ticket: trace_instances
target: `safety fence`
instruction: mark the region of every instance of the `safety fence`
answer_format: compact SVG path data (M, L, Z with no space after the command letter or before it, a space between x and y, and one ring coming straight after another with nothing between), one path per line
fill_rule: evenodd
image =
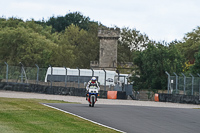
M45 85L49 85L49 83L47 82L45 82L45 77L47 69L48 68L39 68L36 64L36 67L24 67L22 63L21 66L10 66L6 63L5 63L6 64L5 66L3 65L0 66L0 78L1 82L10 82L15 83L32 84Z
M117 75L117 78L116 76L113 72L105 70L102 70L96 71L91 68L92 69L78 69L80 68L72 69L64 67L55 67L49 66L45 68L41 68L36 64L35 63L35 67L25 67L20 61L19 66L11 66L5 62L5 63L0 65L0 82L6 82L24 84L29 84L40 85L49 86L51 89L53 85L54 86L78 88L84 88L88 84L87 83L93 76L97 77L97 79L100 85L101 89L101 90L108 91L116 90L126 91L125 87L127 87L132 90L132 89L128 84L127 80L127 76L123 75Z
M179 75L174 72L172 76L172 74L170 75L167 71L166 73L168 76L168 94L176 94L189 95L200 96L200 76L197 72L197 74L190 74L192 73L188 74L191 76L186 76L186 75L182 73Z

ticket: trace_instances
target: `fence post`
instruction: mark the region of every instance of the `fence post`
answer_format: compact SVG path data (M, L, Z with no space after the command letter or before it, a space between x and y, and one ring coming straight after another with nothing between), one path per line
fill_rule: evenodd
M194 80L194 76L190 73L189 73L192 77L192 91L191 95L193 95L193 90Z
M200 99L200 79L199 81L199 101ZM198 73L197 74L200 78L200 74Z
M166 70L165 72L168 76L168 94L169 94L170 82L170 75Z
M116 71L118 75L118 81L119 81L119 77L120 73L118 69ZM117 83L119 84L119 82Z
M28 83L27 76L26 78L26 73L24 67L24 66L20 61L19 64L21 64L21 83L23 83L23 73L24 71L24 76L27 83Z
M92 67L91 66L92 74L92 78L94 75L94 71Z
M80 86L80 70L81 69L77 68L79 72L78 77L78 89Z
M20 61L19 63L21 66L21 83L23 83L23 65Z
M106 90L106 72L104 68L103 70L105 73L104 86L104 90Z
M51 84L50 88L52 89L52 79L53 69L51 65L48 66L51 68L51 73L50 84Z
M176 93L177 95L178 83L178 75L174 72L173 72L176 77Z
M39 74L39 66L36 64L35 64L37 68L37 78L36 83L38 86Z
M4 62L6 65L6 82L8 82L8 70L9 68L7 63L5 62Z
M182 73L181 73L184 77L184 95L186 95L185 91L186 81L186 76Z
M124 80L123 91L127 90L125 88L125 77L124 75Z
M64 67L66 71L65 78L65 89L67 85L67 69L68 68Z

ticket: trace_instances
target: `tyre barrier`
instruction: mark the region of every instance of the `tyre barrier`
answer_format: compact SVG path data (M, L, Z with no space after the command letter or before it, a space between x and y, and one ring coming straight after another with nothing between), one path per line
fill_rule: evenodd
M78 96L85 97L86 92L84 88L64 87L56 86L52 86L52 88L49 86L40 85L32 84L19 83L7 82L0 82L0 90L18 91L25 92L30 92L47 94L62 95ZM159 94L155 94L155 101L164 102L182 103L193 104L200 104L200 98L199 96L189 95L173 94L157 93ZM113 91L115 92L109 91L100 90L99 93L99 98L118 99L127 99L127 97L126 92L118 91Z
M156 96L154 97L155 101L160 102L165 102L180 103L195 104L200 104L200 97L198 96L191 95L175 94L171 94L159 93L154 95Z
M23 92L30 92L46 94L60 95L64 95L77 96L85 97L86 91L86 89L84 88L65 87L55 86L51 86L53 87L48 86L32 84L17 83L9 82L8 83L4 82L0 82L0 90L18 91ZM99 98L107 98L107 91L101 90L99 92Z
M127 99L126 92L118 91L107 91L107 99Z
M157 102L159 102L159 95L156 93L154 97L154 100Z
M117 91L107 91L107 99L117 99Z
M7 82L0 82L0 90L18 91L23 92L30 92L46 94L60 95L64 95L77 96L85 97L86 93L86 92L85 88L79 88L69 87L51 86L53 87L48 86L32 84L19 83ZM99 96L97 97L101 98L120 99L127 99L126 92L118 91L108 91L100 90L99 92Z

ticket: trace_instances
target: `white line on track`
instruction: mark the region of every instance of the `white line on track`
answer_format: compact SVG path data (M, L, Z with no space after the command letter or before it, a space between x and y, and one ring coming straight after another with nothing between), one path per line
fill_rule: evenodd
M49 105L42 103L43 105L57 110L61 111L65 113L67 113L80 118L88 121L101 126L114 130L119 132L126 133L123 131L119 130L115 128L110 127L102 124L88 119L78 115L74 114L70 112L66 111L63 110Z

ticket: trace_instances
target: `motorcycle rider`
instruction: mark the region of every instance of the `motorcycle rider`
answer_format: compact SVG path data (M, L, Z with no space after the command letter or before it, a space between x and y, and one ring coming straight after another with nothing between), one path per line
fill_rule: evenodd
M96 77L92 77L90 81L88 83L86 87L86 91L87 91L86 95L86 99L87 101L87 96L90 86L96 86L99 92L100 88L96 79ZM96 98L96 100L97 100L97 99Z

